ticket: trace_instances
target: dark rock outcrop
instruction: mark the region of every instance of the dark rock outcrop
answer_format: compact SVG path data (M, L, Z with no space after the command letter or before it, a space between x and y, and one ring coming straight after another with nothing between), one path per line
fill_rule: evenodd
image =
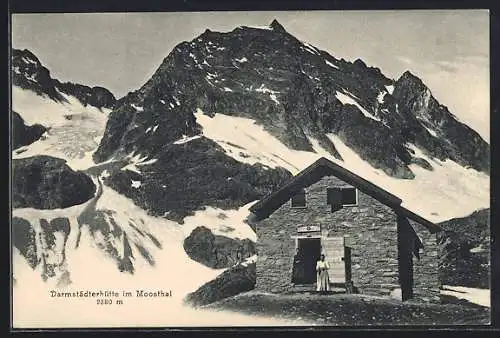
M15 159L12 162L12 208L24 208L47 209L65 208L82 203L90 199L94 194L96 188L90 177L81 172L75 172L68 166L64 160L48 156L35 156L27 158Z
M39 220L42 231L40 238L42 244L41 251L43 252L42 259L43 268L42 277L45 280L55 276L60 268L63 268L66 263L66 244L70 231L70 224L68 218L60 217L51 220L41 219ZM56 243L56 233L59 233L63 238L62 243Z
M12 63L12 85L33 91L39 95L45 94L50 98L56 101L66 101L61 94L57 92L53 79L51 78L50 71L42 65L38 58L30 51L26 49L22 50L12 49L12 53L11 57Z
M223 236L215 235L206 227L201 226L194 229L188 237L184 241L183 247L190 258L207 266L213 268L225 268L233 266L241 262L245 259L255 254L255 246L253 242L248 239L239 240Z
M84 106L91 105L100 108L112 108L116 100L113 94L108 90L102 87L91 87L79 84L70 83L70 82L63 83L58 80L51 77L50 72L31 51L27 50L12 49L12 84L21 88L33 91L39 95L46 95L53 100L60 102L67 101L61 93L75 96Z
M57 88L62 92L75 96L84 106L90 105L99 108L112 108L116 101L116 99L112 93L105 88L97 86L95 87L91 87L79 84L68 82L62 83L57 80L54 80Z
M482 288L490 288L490 228L489 224L490 220L490 209L484 209L475 212L467 217L459 218L446 221L439 224L443 229L443 232L438 233L438 240L440 253L439 258L440 278L443 285L453 285Z
M247 265L239 264L227 270L213 280L205 284L195 291L186 296L185 301L188 304L195 307L209 304L253 289L255 285L256 267L255 263L251 263Z
M21 254L27 261L30 267L34 269L40 262L37 252L36 239L36 233L30 222L22 218L18 217L13 217L11 222L12 232L12 243L13 247L17 248Z
M119 170L112 172L105 182L110 187L130 198L137 204L153 215L160 216L182 223L183 218L208 205L226 209L234 209L260 198L276 189L287 181L292 175L284 169L271 169L259 164L252 165L241 163L226 155L223 149L212 140L202 137L183 144L173 144L157 143L162 148L155 162L148 165L138 165L139 172L132 170ZM151 161L147 158L145 162Z
M35 124L31 126L27 126L21 116L16 112L12 110L12 120L11 135L12 149L14 150L19 148L30 144L38 140L47 130L47 128L39 124Z

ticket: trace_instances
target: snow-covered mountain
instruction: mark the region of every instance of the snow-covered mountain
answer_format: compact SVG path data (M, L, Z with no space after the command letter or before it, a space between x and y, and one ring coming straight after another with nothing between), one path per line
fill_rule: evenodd
M184 296L227 270L207 267L186 253L184 242L195 229L207 228L216 236L256 242L255 234L245 222L250 206L322 155L401 197L406 207L435 222L468 215L478 209L489 207L489 145L473 130L461 122L433 97L429 88L414 74L406 72L397 80L386 78L379 69L367 66L361 59L351 62L338 59L290 35L276 20L267 27L238 27L227 33L207 31L190 41L181 43L172 50L152 77L140 88L117 100L104 88L65 83L51 78L49 72L31 52L14 50L12 56L12 111L18 114L19 135L13 149L14 187L20 202L13 211L14 274L17 297L28 298L48 285L54 287L110 288L118 284L123 288L172 288L179 303ZM70 195L59 185L82 175L87 176ZM65 199L39 204L53 195L53 190L40 182L54 182L54 188L65 192ZM44 307L25 314L34 319ZM85 201L73 199L85 190Z
M155 214L176 217L207 204L217 206L221 200L231 199L228 192L210 191L218 194L215 201L199 195L208 192L201 182L188 189L182 181L194 182L201 174L215 174L215 168L205 163L235 160L239 163L260 164L273 169L281 167L295 174L320 156L326 156L401 197L409 208L432 220L439 221L475 210L488 204L489 182L489 145L473 130L459 121L441 104L437 102L422 81L407 71L396 81L386 78L379 69L367 66L359 59L352 63L332 56L288 34L276 20L267 28L239 27L228 33L206 31L191 41L180 43L164 60L150 80L139 89L119 100L109 118L105 133L93 158L98 162L142 158L141 172L121 171L111 175L108 180L116 189ZM217 177L231 180L231 187L239 183L232 173L217 170ZM130 189L132 180L142 182L140 187ZM177 173L172 169L174 165L186 171ZM250 195L243 202L251 202Z

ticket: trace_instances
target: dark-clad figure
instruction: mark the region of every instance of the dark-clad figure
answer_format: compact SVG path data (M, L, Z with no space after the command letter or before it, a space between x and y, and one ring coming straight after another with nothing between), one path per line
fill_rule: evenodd
M304 262L304 258L302 256L301 252L297 247L297 250L293 260L292 273L292 283L297 284L302 284L305 276Z

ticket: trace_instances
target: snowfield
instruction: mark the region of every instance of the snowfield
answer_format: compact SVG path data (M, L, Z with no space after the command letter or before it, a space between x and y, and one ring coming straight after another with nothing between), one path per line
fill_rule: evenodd
M115 262L99 248L86 226L79 229L76 218L90 202L66 209L53 210L17 209L14 214L29 220L36 225L40 217L49 220L58 217L70 217L71 231L66 246L67 268L73 283L63 288L57 288L51 280L44 283L40 277L40 269L32 270L18 252L14 250L13 274L17 284L13 289L14 327L88 327L109 326L113 327L128 326L197 326L279 325L287 323L271 319L220 312L201 311L184 306L182 302L184 296L222 273L226 269L211 269L190 259L183 249L183 241L195 226L212 222L216 228L214 219L221 211L215 209L201 212L186 220L186 226L158 217L152 217L127 198L105 186L96 206L97 210L111 210L115 212L114 217L115 221L124 231L131 242L139 241L154 258L156 264L152 267L142 257L135 246L131 246L136 272L132 274L119 272ZM97 298L76 298L72 299L51 297L50 290L61 292L86 291L116 291L121 295L123 291L132 292L133 297L108 298L123 300L124 305L97 305ZM148 242L134 229L129 225L131 220L138 224L138 220L143 220L141 231L153 235L161 244L161 249ZM136 297L136 290L157 291L157 290L172 291L172 297L146 298ZM245 213L246 205L241 211L225 211L228 216L225 222L240 218ZM252 233L242 226L236 226L237 237L252 237ZM77 249L76 245L78 236L82 236ZM85 316L75 316L76 313L85 313Z
M431 159L413 145L409 144L409 148L415 151L414 156L424 158L433 166L434 170L430 171L415 165L409 165L417 177L412 180L406 180L393 178L387 175L381 170L373 167L345 144L339 137L333 134L327 135L334 144L344 161L337 160L325 150L321 148L316 140L310 138L316 153L289 149L276 138L271 135L253 120L239 117L235 117L218 113L212 118L206 115L199 109L195 114L197 121L203 128L203 134L216 142L226 150L228 155L241 162L252 164L259 162L272 168L280 166L285 168L295 175L296 174L322 156L371 181L401 198L404 206L433 222L440 222L452 218L466 216L478 209L489 207L490 177L473 169L467 169L450 160L442 161Z
M460 299L464 299L473 303L486 307L490 307L490 289L482 289L472 288L460 286L453 286L443 285L443 290L440 290L442 294L456 297Z
M22 147L13 152L13 159L29 157L37 155L47 155L65 159L73 170L82 170L94 165L92 154L97 147L104 133L108 114L110 110L105 108L101 110L89 105L85 107L75 97L60 93L65 98L67 102L58 103L47 97L38 95L31 91L12 86L12 109L22 117L27 125L40 124L50 129L44 135L41 139L27 146Z

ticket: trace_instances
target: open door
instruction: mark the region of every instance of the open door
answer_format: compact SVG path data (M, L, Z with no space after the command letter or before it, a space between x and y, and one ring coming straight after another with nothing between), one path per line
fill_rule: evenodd
M321 252L321 242L320 238L299 238L297 244L297 252L294 258L292 277L292 282L295 284L311 284L316 283L316 263L320 256Z
M327 237L322 239L322 251L325 255L325 259L329 264L330 268L329 270L330 284L340 284L344 285L346 281L346 272L344 258L344 237Z

